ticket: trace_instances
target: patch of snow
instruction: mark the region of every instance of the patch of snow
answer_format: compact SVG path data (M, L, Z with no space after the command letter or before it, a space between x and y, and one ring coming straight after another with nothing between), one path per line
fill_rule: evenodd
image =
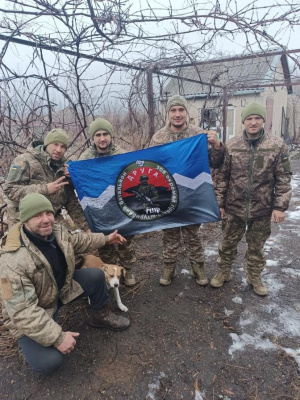
M300 348L293 350L295 349L287 348L283 348L283 349L286 353L290 355L294 358L295 358L295 359L299 366L300 366Z
M241 335L240 336L234 333L231 333L230 335L233 341L233 343L229 350L229 354L232 356L234 352L239 350L240 351L244 349L244 347L245 347L250 345L257 349L261 349L265 350L272 349L276 349L276 346L268 339L262 339L260 335L251 336L251 335L245 333Z
M218 251L210 248L208 249L207 247L205 250L205 255L208 257L218 255Z
M283 327L284 331L290 336L295 337L299 336L300 328L300 317L299 312L294 309L289 307L285 310L283 310L279 311L279 315L278 318Z
M287 220L300 220L300 210L295 210L297 211L293 211L289 212L289 211L286 212L287 216Z
M274 266L278 266L278 261L270 260L266 260L266 265L267 267Z
M147 399L155 400L157 399L156 394L160 389L161 385L160 379L161 381L161 379L166 377L167 376L163 373L165 372L160 372L158 375L153 377L153 382L148 384L148 392L146 396Z
M232 300L233 302L238 304L242 304L243 302L242 298L238 296L234 297Z
M195 389L195 396L194 400L205 400L205 392L200 392L199 390Z
M183 274L190 275L190 270L186 269L182 269L180 273Z
M300 271L298 268L297 270L292 268L283 268L281 271L285 273L290 276L295 277L300 277Z
M234 312L233 310L228 310L225 306L224 311L225 315L228 316L232 315Z

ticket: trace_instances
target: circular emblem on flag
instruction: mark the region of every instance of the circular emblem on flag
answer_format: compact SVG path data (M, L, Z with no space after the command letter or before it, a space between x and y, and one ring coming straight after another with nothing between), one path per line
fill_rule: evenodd
M155 162L146 160L139 160L130 164L122 170L117 179L115 190L115 195L117 203L121 209L129 218L140 221L148 221L162 218L173 213L177 209L179 197L176 183L172 176L164 166Z

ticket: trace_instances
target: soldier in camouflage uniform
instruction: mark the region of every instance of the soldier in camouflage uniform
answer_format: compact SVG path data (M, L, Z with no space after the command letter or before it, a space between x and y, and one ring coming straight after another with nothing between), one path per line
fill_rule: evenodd
M17 340L26 360L33 369L39 372L50 374L62 365L65 354L69 354L74 349L79 333L66 331L56 322L59 307L81 297L89 297L91 306L87 308L89 323L92 327L116 330L126 329L130 323L128 319L113 313L108 306L108 296L105 276L103 270L95 268L87 268L75 270L75 253L82 253L95 250L107 244L122 243L126 240L116 231L107 236L100 233L71 233L61 225L54 225L54 210L49 200L44 195L32 193L25 196L20 202L20 222L13 226L7 236L6 243L1 252L0 287L4 324Z
M164 286L169 285L175 273L177 257L178 257L180 245L180 237L182 233L183 239L192 268L191 274L199 285L207 285L208 281L206 277L204 261L204 252L202 247L199 229L200 229L200 224L168 229L163 230L163 254L164 270L159 282ZM206 133L208 137L210 166L215 169L220 166L223 160L223 147L219 140L215 131L209 131L205 132L200 128L188 123L187 101L182 96L174 95L168 100L166 108L168 119L168 124L153 135L149 146L159 145L190 137L200 133Z
M136 198L144 200L143 201L143 205L144 209L155 206L155 202L158 198L158 193L156 189L153 185L149 184L148 183L148 179L149 179L147 175L141 175L140 178L140 182L141 182L138 186L136 196Z
M62 207L65 207L73 221L79 226L85 229L89 229L88 225L79 202L75 194L72 182L65 175L64 165L66 161L64 155L69 145L69 140L65 131L60 129L53 129L45 137L44 142L36 141L32 142L24 153L16 157L13 161L8 176L4 185L4 192L7 199L8 207L8 222L10 227L19 221L18 208L19 202L26 194L33 193L39 193L45 195L52 203L54 210L55 218L57 222L63 222L63 218L61 214Z
M117 145L113 143L114 128L106 119L98 118L92 122L89 128L89 132L90 138L93 143L88 149L83 152L79 159L82 160L101 157L111 155L122 154L126 152ZM133 273L133 268L136 261L136 257L134 247L134 242L133 237L127 237L123 246L119 248L112 246L107 246L100 251L100 255L104 262L112 263L116 264L120 263L126 270L124 281L125 285L129 287L134 286L136 283L135 277Z
M218 271L209 284L214 287L221 287L223 283L231 279L230 273L237 251L237 245L245 233L248 247L246 252L247 274L247 283L252 286L255 293L264 297L268 292L266 287L261 280L261 274L265 266L264 245L271 232L271 221L278 223L284 221L285 217L284 211L288 208L291 195L291 187L290 183L291 177L289 155L287 146L282 139L265 133L263 127L266 117L266 110L263 105L253 102L246 106L241 114L245 129L241 135L226 142L224 163L217 175L216 193L223 222L223 240L219 247Z

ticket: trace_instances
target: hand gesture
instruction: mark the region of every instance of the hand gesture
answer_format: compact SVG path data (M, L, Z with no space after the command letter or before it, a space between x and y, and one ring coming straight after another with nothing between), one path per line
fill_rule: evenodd
M76 344L76 340L74 338L79 336L79 334L80 333L67 331L65 334L64 338L62 342L59 346L56 346L57 349L63 354L70 354L74 349Z
M221 219L224 219L225 217L225 209L220 207L220 215Z
M126 240L122 235L118 234L118 230L115 230L114 232L108 235L109 240L109 244L122 244L127 241Z
M213 148L217 149L221 147L221 143L220 142L216 131L212 130L207 130L209 131L205 131L205 133L207 136L208 142Z
M66 180L65 182L66 177L64 176L61 177L55 181L47 184L48 195L49 194L53 194L57 192L63 188L64 186L69 184Z
M68 166L70 166L68 164L64 164L64 175L68 178L70 179L70 177L71 179L70 174L68 170Z

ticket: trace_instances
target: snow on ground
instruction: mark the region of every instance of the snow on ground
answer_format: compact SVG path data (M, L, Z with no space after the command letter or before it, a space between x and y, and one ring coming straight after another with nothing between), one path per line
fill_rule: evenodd
M148 384L148 392L146 398L147 399L152 400L156 400L157 398L156 396L159 391L161 387L161 379L166 377L166 376L164 372L161 372L157 375L155 375L151 376L151 383Z
M281 268L280 266L294 263L291 258L287 264L287 258L283 241L292 235L299 236L299 226L294 224L289 224L289 221L298 221L300 218L300 206L297 205L294 211L290 211L286 212L286 223L281 225L279 232L276 236L269 238L265 246L266 253L268 254L267 265L262 276L269 290L268 300L268 304L264 303L264 299L258 300L256 307L247 307L247 303L245 300L246 308L240 317L240 325L242 333L240 335L233 333L230 334L233 342L229 350L229 354L234 356L236 352L245 350L247 346L253 346L254 348L268 350L278 350L278 344L273 344L266 336L266 334L271 334L279 338L290 338L299 340L300 324L300 300L291 306L292 302L286 304L280 295L285 292L286 286L282 281L285 274L293 279L299 279L300 275L300 271L292 268ZM292 180L293 194L292 203L297 204L297 200L300 190L300 176L296 175ZM294 357L300 368L300 348L281 348L288 354ZM272 248L280 249L280 259L271 260ZM271 315L271 319L267 318L267 314Z
M263 280L266 284L269 290L269 295L265 298L257 298L257 302L255 306L248 304L246 297L250 293L245 291L247 285L243 268L239 268L232 272L240 274L242 280L241 293L235 295L231 300L237 304L244 304L245 308L239 320L241 334L231 333L232 343L229 349L229 354L233 357L239 352L246 350L247 346L251 346L257 349L262 349L266 351L278 351L278 343L274 343L267 337L271 335L283 339L288 338L293 339L295 343L299 343L300 323L300 300L294 301L292 296L286 286L287 278L295 279L299 280L300 275L300 271L294 263L293 254L286 254L285 242L294 236L294 242L297 243L297 236L300 236L300 230L298 221L300 220L300 206L298 206L300 199L300 175L295 175L292 179L293 196L291 203L295 205L292 210L286 212L286 222L276 226L278 233L268 239L265 245L265 250L267 257L266 268L262 275ZM300 367L300 348L283 348L281 349L294 358ZM206 249L205 253L207 257L212 254L214 250ZM273 250L280 254L278 258L272 259ZM228 314L228 310L224 309L224 315Z

